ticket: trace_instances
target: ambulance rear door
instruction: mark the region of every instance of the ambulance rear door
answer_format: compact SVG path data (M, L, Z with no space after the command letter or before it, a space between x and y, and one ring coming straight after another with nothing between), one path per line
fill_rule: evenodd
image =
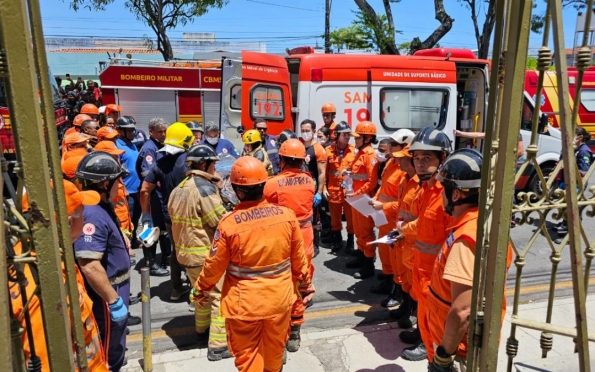
M221 65L222 73L220 96L221 107L219 116L220 127L223 137L231 141L235 147L240 149L243 147L240 134L238 129L242 124L242 113L241 109L242 97L242 60L223 57Z

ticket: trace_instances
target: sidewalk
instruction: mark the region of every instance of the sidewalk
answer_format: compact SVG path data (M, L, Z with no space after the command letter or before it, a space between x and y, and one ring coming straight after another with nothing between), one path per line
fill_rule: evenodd
M398 337L400 330L394 322L380 325L319 331L307 328L303 329L301 348L297 353L289 353L287 363L284 367L283 372L418 372L427 371L427 362L411 362L400 358L401 351L409 345L401 343ZM540 332L517 327L516 337L519 342L519 350L514 362L513 370L526 372L533 371L563 371L574 372L579 371L578 362L578 354L574 354L574 344L571 338L555 336L552 350L546 359L541 359L541 349L539 345ZM185 351L173 350L165 353L153 355L153 372L210 371L232 372L236 370L232 359L215 362L209 362L206 357L207 349L197 349ZM574 322L573 298L556 299L552 324L564 325L565 320ZM520 305L519 317L542 321L546 319L547 305L546 301ZM498 358L498 371L506 371L507 359L505 342L510 333L510 307L503 326ZM588 327L591 332L595 332L595 298L587 298ZM127 372L141 371L142 359L129 359L128 365L121 370ZM595 344L590 343L591 368L595 368Z

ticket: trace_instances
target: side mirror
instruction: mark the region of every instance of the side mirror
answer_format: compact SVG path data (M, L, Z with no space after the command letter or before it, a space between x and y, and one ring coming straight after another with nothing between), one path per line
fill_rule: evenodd
M544 114L543 113L540 117L538 125L538 133L545 133L548 125L548 116Z

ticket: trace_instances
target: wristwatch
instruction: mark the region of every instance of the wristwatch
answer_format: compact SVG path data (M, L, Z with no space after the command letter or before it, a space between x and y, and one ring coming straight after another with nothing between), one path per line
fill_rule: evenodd
M441 358L447 359L452 357L455 354L450 354L446 352L446 351L442 345L439 345L437 349L436 350L436 355Z

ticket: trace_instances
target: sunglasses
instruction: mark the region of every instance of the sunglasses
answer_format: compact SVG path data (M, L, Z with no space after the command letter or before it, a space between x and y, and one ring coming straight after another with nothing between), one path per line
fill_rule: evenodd
M267 128L257 128L259 127L255 128L259 131L267 132L265 131L267 131Z

